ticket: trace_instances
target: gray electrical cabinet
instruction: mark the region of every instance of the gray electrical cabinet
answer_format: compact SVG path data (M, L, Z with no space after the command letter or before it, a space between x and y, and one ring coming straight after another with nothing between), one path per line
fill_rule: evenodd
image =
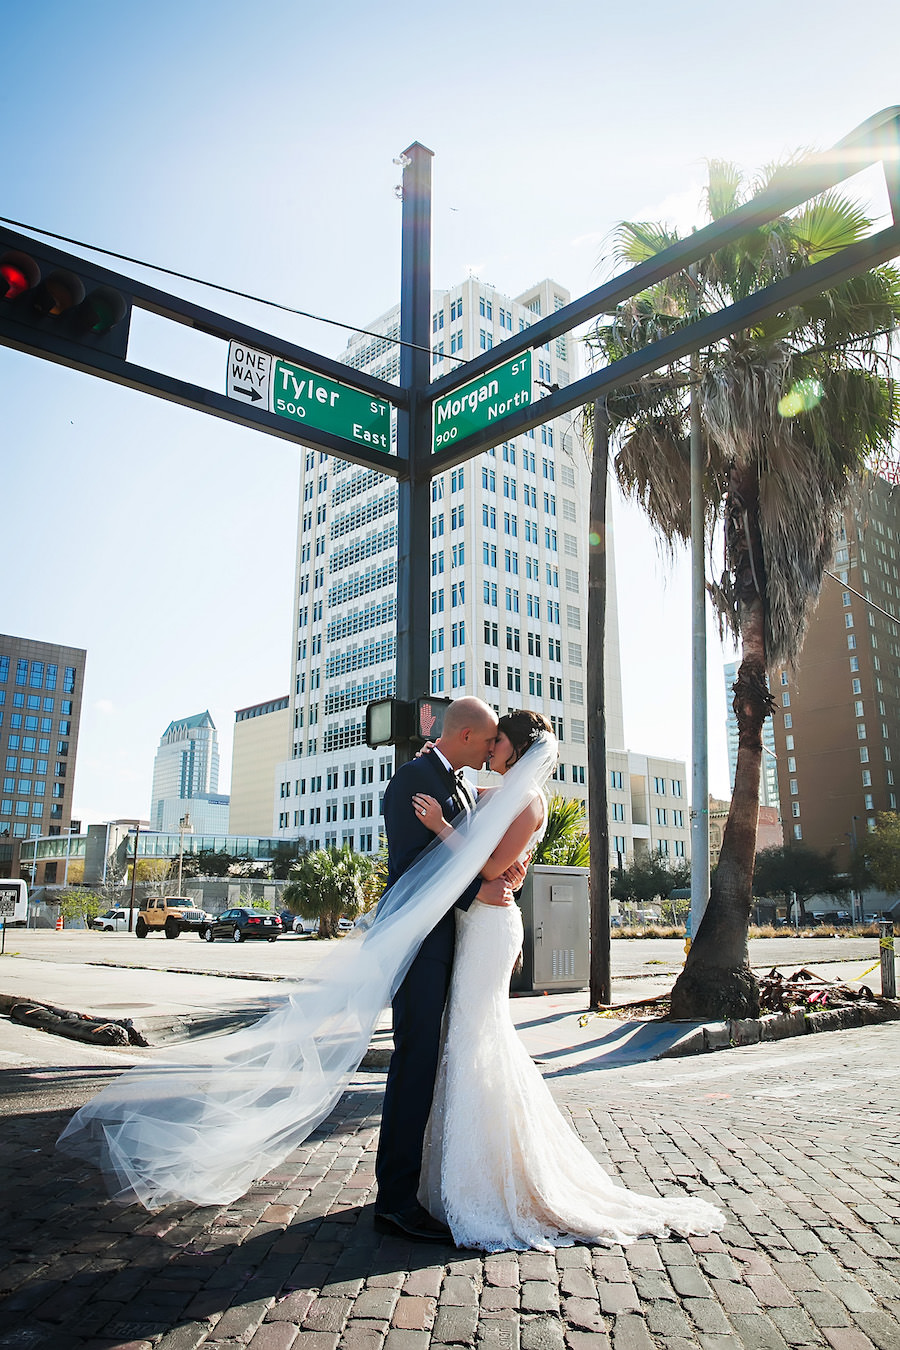
M524 934L522 969L513 975L511 987L512 992L569 991L587 988L589 984L589 897L587 868L538 865L530 868L518 901L523 914Z

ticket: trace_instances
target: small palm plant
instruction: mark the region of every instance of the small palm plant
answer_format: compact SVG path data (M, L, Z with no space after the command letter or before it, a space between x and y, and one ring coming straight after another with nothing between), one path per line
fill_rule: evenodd
M582 803L575 799L567 799L558 795L549 800L547 823L543 837L534 850L532 862L537 864L588 867L590 854L586 820Z
M338 935L338 925L341 918L355 919L372 905L375 899L373 880L376 869L375 861L366 855L354 853L349 848L339 849L333 847L309 853L300 858L282 895L283 902L290 911L307 918L319 919L319 938L332 938Z

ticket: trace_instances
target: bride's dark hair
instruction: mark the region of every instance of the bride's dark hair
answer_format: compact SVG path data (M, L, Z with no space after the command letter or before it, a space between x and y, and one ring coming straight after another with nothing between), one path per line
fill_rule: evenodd
M549 720L541 713L521 710L507 713L499 719L497 731L505 734L512 744L514 753L507 762L506 768L512 767L539 738L544 733L553 733L553 727Z

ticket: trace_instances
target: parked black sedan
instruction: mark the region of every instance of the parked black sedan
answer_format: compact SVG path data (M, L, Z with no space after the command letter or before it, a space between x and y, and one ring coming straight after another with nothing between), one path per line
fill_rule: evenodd
M226 911L206 923L199 933L206 942L211 942L218 938L229 938L238 944L246 939L261 938L273 942L283 931L280 917L267 911L244 908L234 908Z

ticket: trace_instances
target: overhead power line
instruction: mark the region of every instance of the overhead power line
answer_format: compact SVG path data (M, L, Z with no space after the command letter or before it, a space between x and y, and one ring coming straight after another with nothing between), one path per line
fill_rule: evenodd
M0 223L80 248L86 249L113 259L149 269L168 276L202 286L239 298L274 308L290 314L342 329L357 334L368 336L414 350L432 353L430 349L373 331L264 298L127 255L35 226L0 216ZM463 359L451 356L444 358L461 364Z

